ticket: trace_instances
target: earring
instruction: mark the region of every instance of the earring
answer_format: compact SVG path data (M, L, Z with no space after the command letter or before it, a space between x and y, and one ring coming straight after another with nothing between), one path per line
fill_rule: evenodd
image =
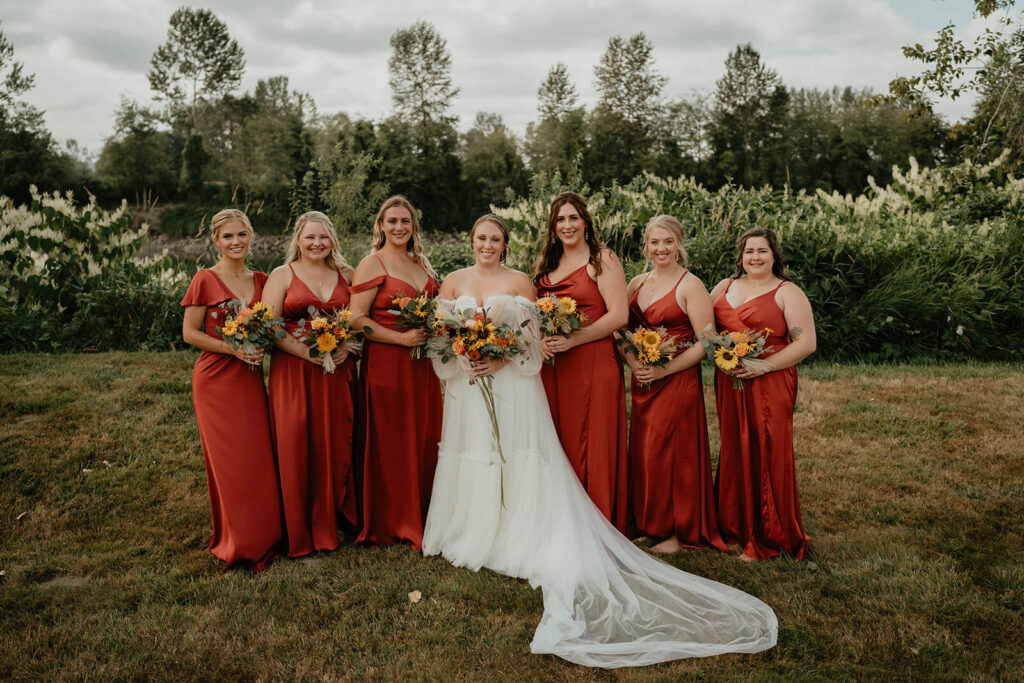
M591 229L587 228L585 230L585 240L589 241L590 239L590 230Z

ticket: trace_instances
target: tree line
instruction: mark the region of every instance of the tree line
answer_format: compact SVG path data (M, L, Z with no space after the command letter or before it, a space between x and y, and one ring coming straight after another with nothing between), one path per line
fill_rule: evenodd
M822 90L789 88L750 43L738 45L729 53L713 92L666 97L667 79L658 71L652 43L644 34L611 37L593 73L599 97L594 107L583 106L565 64L553 64L537 91L537 116L520 138L506 126L499 112L479 112L469 128L461 132L452 110L460 90L452 80L452 53L434 26L422 20L393 33L388 68L393 110L379 120L319 111L312 96L293 89L286 74L259 81L251 91L239 92L245 69L245 51L211 10L182 7L171 16L166 41L155 49L147 76L157 105L150 108L124 97L94 169L84 162L76 147L61 148L43 126L41 113L19 99L34 85L0 30L0 193L24 201L33 182L43 190L84 186L105 201L125 197L141 206L159 200L189 204L258 206L269 223L287 224L288 218L312 208L326 210L341 229L365 228L367 217L387 194L400 193L413 197L433 229L448 230L466 226L474 216L526 194L534 177L574 177L592 190L628 183L645 172L664 177L689 176L713 190L728 184L857 193L892 180L892 167L912 157L925 166L971 159L992 160L1006 147L1014 149L1009 170L1019 169L1024 139L1024 31L1008 12L1001 32L990 32L970 46L954 39L952 26L942 29L932 50L910 45L903 51L927 67L920 76L895 80L885 96L849 87ZM972 117L951 126L932 110L931 97L979 94ZM976 0L976 12L980 17L1011 8L1008 0Z

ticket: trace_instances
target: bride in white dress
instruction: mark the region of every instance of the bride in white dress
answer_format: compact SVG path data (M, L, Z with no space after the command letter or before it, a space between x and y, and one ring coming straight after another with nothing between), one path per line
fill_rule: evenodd
M434 360L434 369L445 384L444 414L439 456L422 547L424 555L441 555L455 565L475 570L483 566L506 575L523 578L543 591L544 613L530 646L533 654L551 653L578 664L607 668L644 665L682 658L735 652L754 653L776 645L777 619L768 605L737 589L678 570L642 551L620 534L593 505L574 473L559 443L539 374L541 359L537 319L531 311L536 289L525 275L502 266L509 231L501 219L490 215L477 220L470 235L476 265L450 275L441 286L441 304L458 308L485 308L495 322L506 322L520 334L522 353L506 361ZM468 379L491 375L503 456L499 456L482 393Z

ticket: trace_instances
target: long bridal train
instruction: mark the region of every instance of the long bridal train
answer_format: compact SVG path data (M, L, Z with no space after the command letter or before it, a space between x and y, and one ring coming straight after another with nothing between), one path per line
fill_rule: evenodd
M608 668L644 665L677 659L734 652L753 653L775 646L778 622L769 605L732 587L680 571L638 549L609 523L590 500L573 471L559 443L538 374L541 364L537 321L524 307L531 303L522 297L496 296L485 302L489 316L518 330L522 321L530 321L521 335L526 342L523 354L514 358L492 380L505 464L501 462L492 437L491 423L478 387L468 383L468 363L433 361L436 372L446 383L442 437L423 543L424 555L440 554L455 565L477 570L482 567L526 580L543 591L544 613L531 644L532 653L551 653L578 664ZM473 297L461 297L444 305L478 309Z

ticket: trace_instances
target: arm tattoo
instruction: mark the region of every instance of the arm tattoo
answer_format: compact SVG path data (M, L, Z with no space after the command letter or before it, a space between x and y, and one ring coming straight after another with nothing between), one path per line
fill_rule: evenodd
M790 330L790 337L792 341L796 340L803 334L804 330L800 327L795 327Z

